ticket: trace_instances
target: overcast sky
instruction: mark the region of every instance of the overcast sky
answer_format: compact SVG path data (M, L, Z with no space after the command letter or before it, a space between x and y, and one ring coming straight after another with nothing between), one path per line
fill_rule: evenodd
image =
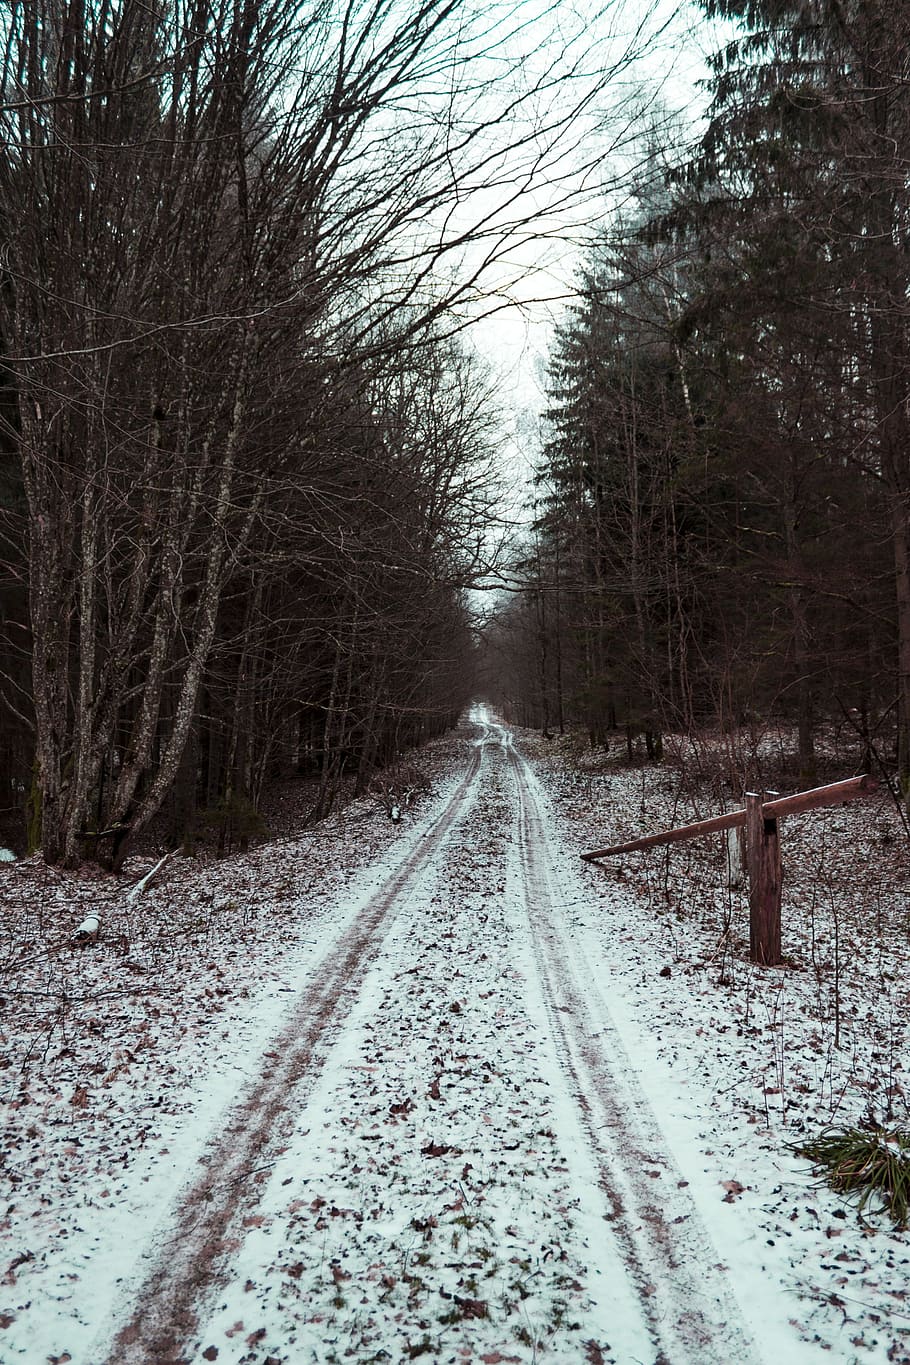
M663 5L652 18L652 28L661 35L648 47L647 56L623 77L622 88L615 91L615 105L600 109L601 128L589 130L604 148L600 181L588 183L589 193L561 212L542 214L541 223L548 236L543 240L519 242L509 253L493 292L477 310L490 310L470 327L470 340L496 374L506 427L503 454L509 488L508 505L518 516L527 492L525 484L539 455L539 415L545 402L545 369L552 331L571 299L576 271L584 256L585 243L623 204L626 176L640 154L638 134L643 125L632 118L635 109L655 110L665 108L670 118L695 129L706 98L696 84L706 76L705 56L716 44L695 6ZM591 148L584 148L578 152L583 160Z

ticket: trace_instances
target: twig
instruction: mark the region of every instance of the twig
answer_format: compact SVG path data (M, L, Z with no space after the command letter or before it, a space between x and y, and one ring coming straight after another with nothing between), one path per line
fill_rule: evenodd
M836 1289L837 1298L845 1302L854 1304L876 1313L886 1313L890 1316L898 1316L910 1322L910 1314L901 1312L889 1305L886 1310L881 1304L877 1305L871 1304L844 1294ZM796 1281L802 1288L825 1302L830 1302L831 1291L825 1290L805 1280L801 1280L797 1277Z
M127 896L127 903L133 903L155 879L166 864L173 856L173 850L163 855L152 869L132 887Z

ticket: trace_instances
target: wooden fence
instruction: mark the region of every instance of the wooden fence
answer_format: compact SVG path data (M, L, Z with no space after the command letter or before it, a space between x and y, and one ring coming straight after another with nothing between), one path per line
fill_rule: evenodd
M769 800L757 793L746 793L744 808L705 820L581 854L584 861L593 862L602 858L704 836L739 827L745 827L746 853L750 887L750 955L752 960L763 965L775 965L781 962L781 891L782 879L779 820L784 817L839 804L874 794L878 789L878 782L868 774L787 796Z

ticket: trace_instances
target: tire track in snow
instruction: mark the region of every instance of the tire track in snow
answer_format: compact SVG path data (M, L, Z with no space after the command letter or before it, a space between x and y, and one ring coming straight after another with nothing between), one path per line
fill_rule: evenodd
M262 1074L226 1117L222 1131L211 1141L202 1159L206 1172L181 1195L152 1269L134 1291L135 1305L127 1322L117 1330L108 1349L105 1365L184 1365L183 1346L193 1336L202 1302L218 1281L222 1260L237 1244L241 1216L257 1203L257 1175L279 1149L290 1105L301 1108L410 884L437 856L474 797L489 730L485 725L466 773L440 814L317 966L312 981L297 1001L288 1024L264 1055Z
M556 1048L575 1096L609 1208L610 1225L640 1299L643 1315L653 1340L658 1365L749 1365L760 1358L741 1320L740 1308L724 1277L717 1252L699 1218L623 1046L587 965L580 961L558 908L560 900L551 869L557 861L527 763L512 745L510 733L501 730L501 742L513 769L519 806L519 848L528 917L544 997Z
M196 1343L197 1353L210 1341L229 1365L251 1361L235 1326L239 1319L262 1334L258 1356L291 1362L405 1360L417 1353L440 1365L484 1359L632 1362L651 1365L654 1357L633 1290L604 1218L594 1165L554 1049L526 927L516 850L514 780L496 731L477 785L477 799L390 927L340 1035L256 1207L263 1223L251 1228Z

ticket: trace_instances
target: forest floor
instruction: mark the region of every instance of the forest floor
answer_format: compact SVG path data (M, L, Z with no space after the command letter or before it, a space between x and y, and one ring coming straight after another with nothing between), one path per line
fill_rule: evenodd
M324 825L221 861L175 859L139 898L128 899L129 881L61 874L32 859L0 866L0 1090L4 1104L0 1214L0 1362L280 1365L334 1361L569 1362L663 1365L910 1361L909 1238L873 1209L863 1215L819 1181L792 1148L830 1125L886 1120L907 1128L906 1030L910 1013L910 861L905 833L884 796L784 822L784 968L750 965L746 894L727 888L719 838L587 866L578 852L713 813L724 799L721 770L688 753L662 767L630 767L603 753L504 729L479 707L464 728L420 755L433 789L395 826L374 799L359 800ZM99 943L76 949L71 932L90 910L103 920ZM127 869L134 881L153 865L145 858Z

